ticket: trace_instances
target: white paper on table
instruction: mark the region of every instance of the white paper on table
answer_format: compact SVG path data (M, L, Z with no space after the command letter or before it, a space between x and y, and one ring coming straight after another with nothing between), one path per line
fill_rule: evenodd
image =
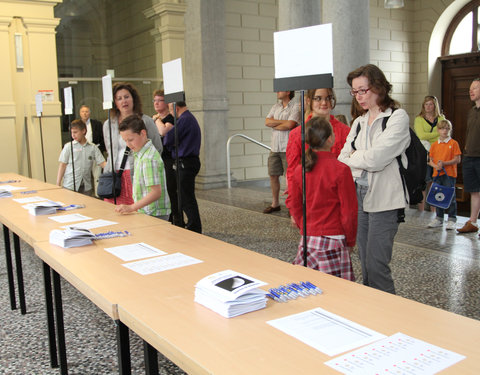
M199 263L204 261L179 253L175 253L173 254L167 255L155 258L152 258L135 262L123 264L123 266L134 271L143 275L146 275L154 273L182 267Z
M141 242L142 243L137 243L120 246L113 247L103 249L116 256L124 261L129 261L167 254L167 253L145 243Z
M29 203L21 206L21 207L28 210L39 206L45 205L45 204L50 201L45 202L41 201L43 202L39 202ZM62 202L53 202L51 203L61 204L59 205L64 206L64 203Z
M465 356L456 353L408 336L401 333L397 333L375 343L328 361L325 364L344 374L355 374L362 375L367 373L408 374L412 375L421 374L434 374L441 371L466 358Z
M88 229L98 228L101 227L115 225L119 223L102 219L98 219L96 220L79 223L74 225L75 228ZM62 228L66 228L70 226L68 226L62 226ZM92 219L90 218L89 218L87 219Z
M28 203L32 203L37 202L48 200L48 198L44 198L39 196L33 196L35 197L20 198L12 199L15 201L22 204Z
M57 222L62 223L66 223L85 220L90 220L93 218L78 214L68 214L70 215L54 216L49 216L48 218Z
M336 355L373 342L385 337L386 336L320 308L316 308L311 310L266 322L274 327L316 349L330 356Z
M2 185L1 188L3 190L9 191L12 192L10 191L21 190L26 189L26 187L20 187L9 185Z

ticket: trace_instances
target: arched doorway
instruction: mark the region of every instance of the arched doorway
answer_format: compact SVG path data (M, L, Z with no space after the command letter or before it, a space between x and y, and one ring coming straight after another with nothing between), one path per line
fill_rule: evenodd
M473 0L468 3L456 14L448 28L442 46L442 55L439 59L442 66L442 100L444 112L447 118L452 121L454 128L452 137L459 142L462 151L465 145L466 123L468 111L473 105L469 97L469 87L473 79L480 76L480 59L479 42L480 36L479 19L480 0ZM463 177L460 167L457 180L458 188L457 200L459 204L458 211L469 211L468 202L469 197L463 193Z

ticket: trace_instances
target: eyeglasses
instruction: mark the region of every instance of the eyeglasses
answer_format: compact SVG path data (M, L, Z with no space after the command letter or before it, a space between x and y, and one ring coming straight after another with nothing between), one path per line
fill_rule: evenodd
M369 91L372 89L370 88L366 88L368 89L350 90L350 94L353 98L354 97L357 95L363 96L364 95Z
M320 102L324 101L328 103L332 101L333 97L331 96L321 97L323 96L314 96L312 99L313 101Z

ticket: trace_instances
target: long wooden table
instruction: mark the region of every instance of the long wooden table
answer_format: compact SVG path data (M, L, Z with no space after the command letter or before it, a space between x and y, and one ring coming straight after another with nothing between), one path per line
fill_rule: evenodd
M33 180L27 187L37 192L33 194L25 195L15 192L11 198L0 199L0 220L4 225L4 232L5 238L9 238L5 228L12 230L14 239L20 302L22 313L26 313L25 295L23 287L23 279L19 237L32 246L39 241L48 241L50 231L65 225L74 225L79 222L64 224L51 220L48 216L62 216L77 213L96 219L103 219L118 223L107 226L91 229L95 233L113 231L134 230L138 228L159 225L170 225L166 222L143 214L122 215L115 212L113 205L54 185L46 184ZM63 321L63 313L59 275L44 262L43 269L47 315L47 321L51 367L58 367L56 341L57 340L59 361L62 375L67 373L67 368ZM13 200L17 198L26 198L33 196L39 196L47 199L61 202L66 205L73 204L83 204L85 208L70 210L51 215L33 216L25 209L20 206L24 205ZM119 347L128 346L128 331L122 326L117 324L117 336ZM100 306L113 320L118 321L115 308ZM27 180L22 176L8 175L7 179L20 179L19 184ZM53 294L56 298L52 300L52 280L53 282ZM57 334L55 334L55 323L57 328ZM56 320L54 320L54 307ZM128 368L128 363L123 367Z
M444 371L453 374L477 374L480 370L480 349L477 344L480 337L480 322L344 280L306 268L289 264L227 243L171 226L139 228L132 237L108 240L108 247L142 241L169 253L179 252L200 259L202 263L145 276L138 274L123 267L121 260L103 250L107 245L99 241L94 245L81 248L64 250L45 242L35 244L35 253L99 306L115 303L119 320L188 373L193 374L247 374L338 373L322 363L332 358L267 325L266 321L320 307L386 335L400 332L467 356L465 360ZM323 289L325 294L283 303L269 302L266 309L227 319L194 302L194 286L202 277L226 269L232 269L267 282L272 286L308 279ZM96 264L85 273L84 268L87 264ZM102 276L108 271L109 278Z

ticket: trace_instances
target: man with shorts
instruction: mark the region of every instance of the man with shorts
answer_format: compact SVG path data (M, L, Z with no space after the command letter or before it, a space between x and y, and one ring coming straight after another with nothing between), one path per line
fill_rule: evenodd
M471 84L469 92L470 98L476 105L469 110L467 122L466 140L463 164L463 179L465 191L469 192L471 197L471 211L470 218L462 228L458 229L458 233L469 233L478 231L477 219L480 211L480 78L475 78Z
M300 104L293 101L294 91L281 91L276 93L278 101L270 110L265 121L265 126L272 128L271 151L268 158L268 173L270 177L270 182L272 193L272 204L268 207L264 209L263 213L269 214L276 211L280 211L279 195L280 189L280 176L284 175L287 169L286 154L286 149L290 130L294 128L300 121Z

